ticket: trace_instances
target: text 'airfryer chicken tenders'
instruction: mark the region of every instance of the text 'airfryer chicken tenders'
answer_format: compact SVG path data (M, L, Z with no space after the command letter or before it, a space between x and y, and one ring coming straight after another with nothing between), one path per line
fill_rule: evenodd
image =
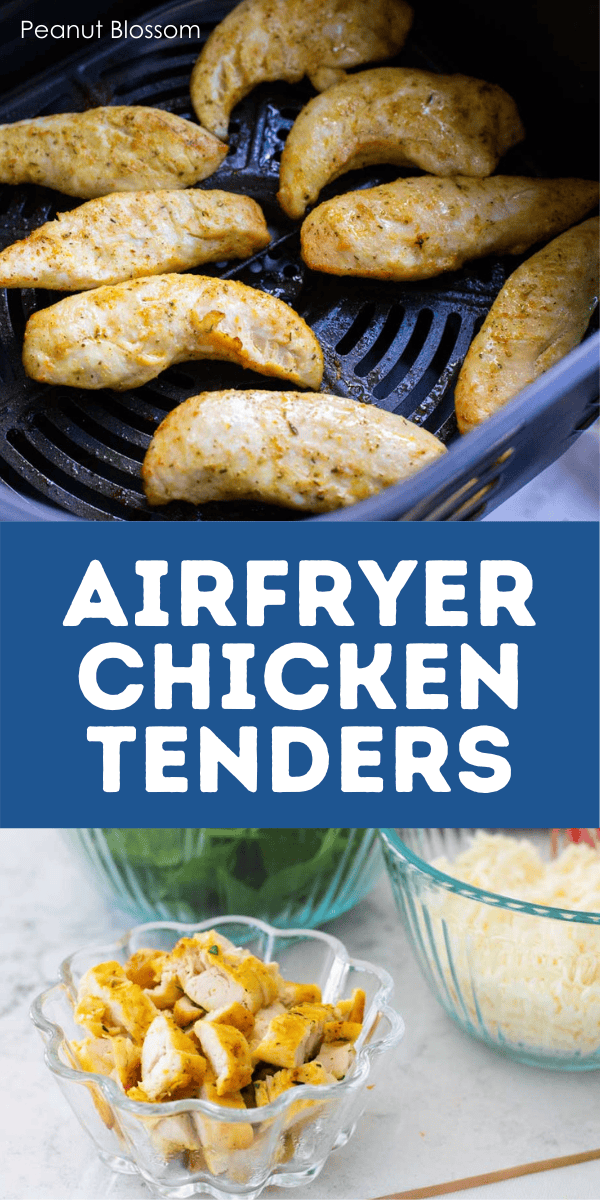
M433 435L402 417L335 395L249 391L205 393L185 401L165 418L153 437L141 471L149 504L162 504L178 498L199 504L209 500L254 499L315 513L329 511L371 497L428 464L446 451L442 443Z
M231 1169L240 1183L250 1171L237 1152L249 1150L258 1139L272 1134L269 1121L233 1121L212 1118L200 1109L153 1118L151 1105L186 1099L208 1100L225 1110L259 1110L290 1089L300 1098L304 1086L334 1086L350 1072L356 1056L354 1045L362 1031L366 996L362 988L355 988L350 997L324 1004L318 985L294 983L281 977L277 962L266 963L213 930L181 938L171 953L140 949L122 966L116 960L91 967L80 980L74 1018L92 1036L70 1043L68 1050L81 1069L111 1078L128 1098L144 1105L137 1116L151 1137L154 1150L167 1160L186 1152L190 1170L208 1169L215 1176ZM289 1105L284 1123L285 1137L318 1115L321 1103L309 1092L309 1099L298 1099ZM112 1109L96 1085L91 1084L92 1096L107 1126L114 1124ZM179 997L167 1007L163 1001L168 992ZM202 993L201 1005L192 998ZM186 1010L185 1022L177 1013Z
M455 390L456 417L460 431L464 434L486 419L537 378L581 341L598 298L599 282L599 219L593 218L559 236L519 267L510 277L498 295L480 331L472 343L463 364Z
M227 137L230 114L235 105L258 84L265 81L284 80L293 84L307 75L317 90L322 91L345 76L344 68L389 58L403 46L412 22L412 10L405 0L323 0L242 0L211 33L193 70L190 87L193 107L202 125L221 138Z
M320 387L324 361L318 341L308 326L285 302L238 282L193 275L170 274L147 277L71 296L33 314L26 326L22 359L27 375L41 382L92 389L109 388L123 390L143 385L172 364L188 360L207 358L226 360L305 387Z
M226 192L193 189L182 191L121 192L92 200L46 224L0 253L0 287L39 287L68 291L82 290L147 275L184 270L207 262L246 257L268 246L270 238L262 211L253 199Z
M465 262L491 254L521 254L538 241L558 234L596 207L600 190L595 182L577 179L545 179L499 176L487 178L421 176L339 196L318 206L302 224L302 256L310 268L338 275L351 275L392 280L420 280L460 268Z
M45 185L65 194L86 199L105 195L112 192L151 189L182 189L208 177L218 168L228 149L207 130L168 111L142 106L105 106L78 113L53 114L0 126L0 182L12 184L32 183Z
M502 155L525 136L515 102L501 87L462 75L439 75L419 69L384 67L351 76L310 101L300 113L286 141L281 160L279 202L290 217L301 217L326 183L351 170L380 163L419 167L435 175L490 176Z

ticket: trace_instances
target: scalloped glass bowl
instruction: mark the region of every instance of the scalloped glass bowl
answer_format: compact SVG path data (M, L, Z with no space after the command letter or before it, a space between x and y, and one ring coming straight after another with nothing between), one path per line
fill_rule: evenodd
M376 829L176 829L74 829L64 831L65 838L106 898L137 921L168 920L194 922L219 914L240 912L288 928L312 928L338 916L354 906L371 890L384 865Z
M430 863L442 854L452 861L469 843L474 830L450 829L381 829L380 833L386 864L397 906L426 982L448 1014L468 1033L515 1060L546 1068L580 1070L600 1068L600 913L577 912L511 899L462 882L437 870Z
M137 926L116 943L82 949L62 962L59 981L38 996L30 1014L44 1041L46 1063L103 1161L116 1171L140 1174L156 1196L185 1198L204 1194L223 1200L233 1195L255 1200L270 1183L289 1188L311 1181L320 1173L331 1151L346 1144L365 1105L367 1083L372 1083L378 1067L404 1034L403 1020L389 1004L394 985L387 972L364 961L351 958L340 941L320 931L292 930L283 932L263 922L239 916L221 918L192 925L162 922ZM326 1003L350 995L354 987L363 987L367 997L364 1027L356 1046L357 1054L353 1068L344 1079L332 1085L294 1087L260 1109L229 1110L204 1100L179 1100L150 1106L128 1099L111 1078L73 1068L69 1055L68 1040L80 1040L83 1030L73 1022L73 1002L79 979L89 967L107 959L125 962L132 952L145 947L170 950L180 937L208 928L220 928L235 944L242 944L263 959L279 961L283 976L299 981L319 983ZM235 1140L236 1127L242 1130L246 1149L228 1150L209 1170L196 1129L207 1116L213 1123L214 1143ZM183 1126L186 1138L197 1139L197 1148L167 1157L160 1151L165 1140L179 1137Z

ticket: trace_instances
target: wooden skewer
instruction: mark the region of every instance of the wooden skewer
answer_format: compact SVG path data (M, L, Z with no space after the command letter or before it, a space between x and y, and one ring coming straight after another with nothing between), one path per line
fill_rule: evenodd
M430 1197L440 1196L526 1175L573 1165L593 1160L600 1159L600 1149L588 1151L544 1160L438 1184L395 1193L376 1198L376 1200L425 1200Z

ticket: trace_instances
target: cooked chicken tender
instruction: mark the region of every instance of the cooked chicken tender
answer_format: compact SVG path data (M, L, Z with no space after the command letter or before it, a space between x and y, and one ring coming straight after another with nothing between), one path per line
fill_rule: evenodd
M322 91L345 76L344 68L368 62L384 60L394 55L404 43L412 22L412 9L404 0L313 0L242 0L211 33L194 68L191 79L191 95L193 106L201 124L222 139L227 135L230 114L235 105L260 82L280 80L295 83L307 74L317 91Z
M253 1013L265 1005L270 1004L277 994L277 981L262 962L252 956L238 963L229 961L224 955L215 955L215 965L187 981L185 985L186 994L197 1004L209 1012L237 1002L245 1006Z
M323 1036L323 1022L297 1013L286 1013L273 1017L264 1036L253 1052L255 1059L281 1067L294 1068L302 1065L315 1049Z
M347 1041L331 1041L322 1045L313 1063L322 1065L325 1070L339 1080L345 1077L353 1063L356 1056L356 1052L351 1042Z
M143 988L154 988L160 983L163 970L168 959L168 953L153 949L140 949L132 954L123 967L124 972L128 979Z
M239 1091L251 1082L253 1070L253 1063L248 1044L243 1034L234 1026L221 1023L199 1020L194 1024L193 1032L215 1076L215 1085L219 1097L233 1091Z
M266 1034L271 1021L275 1016L280 1015L288 1011L283 1003L279 1000L275 1000L273 1003L260 1009L256 1014L254 1028L248 1035L249 1044L253 1055L258 1045Z
M145 106L107 106L76 113L54 114L0 126L0 182L12 184L33 183L47 186L65 194L87 199L115 192L148 189L182 189L208 177L217 169L227 152L226 146L206 130L170 112Z
M90 968L81 978L78 989L78 1001L73 1018L97 1037L127 1033L135 1043L141 1043L156 1016L156 1009L141 987L128 979L121 965L113 960Z
M173 971L183 988L190 978L202 972L208 965L212 965L213 960L212 955L207 961L206 952L212 947L216 947L216 953L220 950L234 957L239 957L242 952L226 938L218 934L213 930L202 933L196 934L189 938L183 937L176 944L168 958L168 970Z
M198 1155L200 1143L194 1126L188 1114L178 1114L170 1117L151 1120L144 1118L145 1123L150 1132L152 1142L155 1148L164 1158L168 1159L184 1151L190 1151Z
M149 504L160 504L181 498L197 504L214 499L256 499L311 512L326 512L372 496L436 459L446 449L436 437L400 416L333 395L250 391L225 391L194 396L170 413L158 428L146 454L141 474ZM191 995L201 1005L202 998Z
M325 1069L323 1065L316 1061L292 1069L286 1068L277 1071L263 1080L257 1081L255 1085L255 1099L257 1107L261 1107L271 1102L290 1088L299 1084L315 1086L322 1086L335 1081L334 1077Z
M355 1042L361 1033L362 1027L362 1023L340 1020L332 1020L325 1023L323 1034L323 1042L328 1043L340 1041L344 1041Z
M207 1013L205 1017L206 1022L220 1024L225 1024L233 1026L245 1035L251 1033L255 1024L255 1018L253 1013L244 1005L238 1002L234 1002L230 1004L213 1010Z
M486 179L421 176L343 195L319 205L302 225L302 255L308 266L327 273L396 280L423 279L460 268L465 262L491 254L521 254L538 241L557 234L584 216L598 204L598 183L577 179L542 179L496 176Z
M360 988L356 988L352 991L350 1003L350 1007L347 1011L341 1004L337 1006L342 1016L347 1020L353 1022L363 1023L365 1014L366 996L364 989Z
M197 1044L177 1026L170 1014L158 1013L148 1030L142 1047L141 1064L142 1075L141 1084L149 1100L167 1099L174 1093L193 1084L200 1084L205 1076L206 1060L199 1054Z
M113 1077L125 1093L139 1082L141 1067L141 1054L140 1047L132 1042L130 1038L119 1035L113 1037L89 1038L82 1041L70 1043L70 1047L83 1070Z
M300 218L326 184L353 169L381 163L418 167L434 175L489 176L503 154L525 136L515 102L502 88L464 75L441 75L415 69L390 67L366 71L350 77L310 101L300 113L286 141L281 160L279 201L289 217Z
M291 981L283 981L280 991L280 997L284 1004L290 1006L303 1003L319 1003L321 1000L321 990L319 986L315 984L296 983Z
M499 294L465 358L455 390L455 403L458 427L465 434L497 411L581 341L598 300L599 280L599 218L592 218L558 237L524 263L511 275Z
M180 1028L185 1028L204 1015L202 1009L195 1005L187 996L183 995L174 1003L172 1011L174 1020Z
M249 1122L224 1122L210 1118L198 1111L190 1115L198 1131L209 1169L215 1174L222 1173L228 1166L228 1154L232 1151L249 1149L253 1140L253 1128ZM202 1084L199 1094L201 1098L231 1109L246 1109L245 1101L239 1092L233 1092L221 1097L217 1091L216 1082L213 1075L210 1071Z
M225 192L194 189L176 192L166 190L117 193L92 200L46 224L0 253L0 287L36 287L68 291L78 291L149 275L181 271L207 262L247 257L269 245L270 238L262 211L252 199Z
M124 390L141 386L172 364L193 359L211 358L228 361L307 387L320 386L324 361L317 339L303 320L284 302L238 282L193 275L170 274L143 278L72 296L33 314L26 326L22 360L28 375L41 382L90 389L109 388Z

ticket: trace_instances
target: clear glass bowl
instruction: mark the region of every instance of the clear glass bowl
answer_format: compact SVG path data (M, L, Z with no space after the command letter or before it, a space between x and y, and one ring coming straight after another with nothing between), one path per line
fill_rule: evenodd
M95 882L105 896L136 920L200 921L217 914L242 912L285 928L313 928L348 911L370 891L383 866L376 829L184 829L80 829L64 831L68 843L90 871Z
M380 835L395 899L413 949L427 983L448 1014L467 1032L515 1060L547 1068L581 1070L600 1068L600 913L575 911L534 904L488 892L440 872L430 863L442 854L451 861L469 845L474 830L450 829L381 829Z
M289 1188L310 1181L320 1173L330 1152L348 1142L365 1104L367 1083L372 1083L377 1068L404 1034L403 1020L389 1004L394 985L387 972L367 962L350 958L341 942L324 932L303 930L282 932L260 921L235 916L192 925L166 922L138 926L116 943L83 949L62 962L59 982L45 990L32 1005L31 1016L46 1045L45 1061L104 1162L118 1172L139 1173L156 1196L184 1198L207 1194L219 1200L235 1195L255 1200L270 1183ZM363 987L367 998L363 1030L357 1042L355 1064L344 1079L334 1084L289 1089L263 1108L241 1110L226 1108L204 1100L182 1100L150 1105L128 1099L111 1078L73 1068L67 1042L80 1039L83 1031L73 1021L73 1004L79 979L90 966L109 959L124 963L133 952L144 947L170 950L179 938L213 926L266 961L277 960L285 977L298 981L319 983L326 1003L350 996L354 987ZM217 1143L243 1141L244 1148L228 1150L209 1171L197 1130L208 1117ZM183 1136L198 1146L168 1157L161 1150L165 1142Z

